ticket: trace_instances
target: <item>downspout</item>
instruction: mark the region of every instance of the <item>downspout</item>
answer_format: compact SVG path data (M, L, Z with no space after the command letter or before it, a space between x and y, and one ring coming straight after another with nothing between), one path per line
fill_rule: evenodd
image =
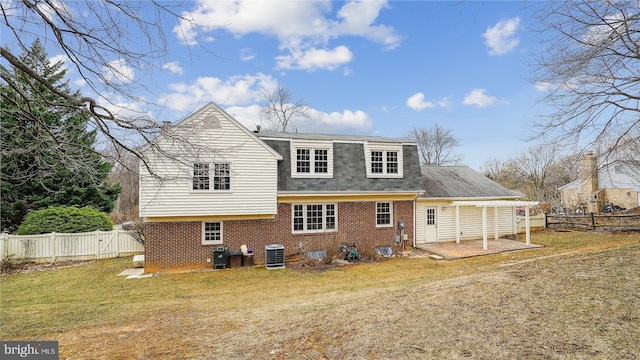
M416 197L413 202L413 219L412 240L412 244L413 248L416 248L416 201L417 197Z
M413 219L412 240L412 244L413 248L416 248L416 223L417 219L416 212L417 204L416 206L417 200L424 192L422 191L417 194L413 200Z

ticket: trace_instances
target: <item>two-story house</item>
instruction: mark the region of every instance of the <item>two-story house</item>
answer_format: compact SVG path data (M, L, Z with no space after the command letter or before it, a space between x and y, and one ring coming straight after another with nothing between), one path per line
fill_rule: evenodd
M411 245L415 235L414 206L423 186L416 143L382 137L255 132L249 130L215 104L210 103L177 124L168 128L146 151L148 161L140 166L140 215L145 223L145 271L150 272L170 268L187 269L212 267L213 248L222 245L239 250L242 244L253 249L257 262L263 261L265 245L277 243L284 246L286 255L346 242L365 248L392 244L401 236Z
M615 160L608 163L598 164L598 158L592 153L587 153L580 161L580 177L573 181L558 188L563 208L569 212L594 213L602 212L606 205L612 204L628 209L640 206L640 159L627 159Z

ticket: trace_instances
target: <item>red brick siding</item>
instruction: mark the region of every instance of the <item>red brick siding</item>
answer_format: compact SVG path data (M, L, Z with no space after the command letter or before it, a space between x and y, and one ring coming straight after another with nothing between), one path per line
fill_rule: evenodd
M285 255L297 253L299 244L302 243L305 250L321 248L323 244L332 244L344 242L355 243L360 250L381 245L392 245L396 235L401 235L396 223L401 220L405 222L405 232L408 236L409 240L413 239L413 201L395 201L393 212L393 227L376 228L376 202L346 202L338 203L338 231L326 233L292 234L291 203L278 203L278 214L275 220L244 220L224 221L223 228L224 246L228 246L229 250L239 250L241 245L246 244L248 248L253 249L256 263L264 263L264 246L270 244L282 244L285 248ZM145 227L145 271L151 272L163 269L182 269L205 268L214 266L206 259L212 259L214 245L201 245L202 222L198 221L189 222L175 222L147 223Z

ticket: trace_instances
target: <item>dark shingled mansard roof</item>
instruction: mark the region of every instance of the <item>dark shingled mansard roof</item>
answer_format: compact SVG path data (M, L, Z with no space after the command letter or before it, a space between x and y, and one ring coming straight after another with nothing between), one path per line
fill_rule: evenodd
M425 191L421 198L511 198L518 197L517 193L504 187L480 173L466 166L422 166L423 187Z
M415 144L398 139L370 136L277 133L267 132L261 132L256 135L277 152L283 156L283 160L278 162L278 191L303 192L422 192L422 178L420 170L417 148ZM291 178L290 139L317 140L333 141L333 178ZM364 141L383 143L403 144L403 178L367 178L366 173L364 149Z

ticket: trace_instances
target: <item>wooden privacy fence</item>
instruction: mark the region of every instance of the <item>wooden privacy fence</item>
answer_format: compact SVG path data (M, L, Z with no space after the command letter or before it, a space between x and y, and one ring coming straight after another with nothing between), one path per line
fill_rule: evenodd
M640 231L640 214L620 214L596 215L591 213L584 215L547 215L547 227L556 230L594 230L599 229L613 231Z
M144 246L134 239L130 232L119 229L111 231L99 231L84 233L55 233L36 235L14 235L4 234L0 235L0 255L2 259L9 256L13 256L17 258L23 258L38 262L51 262L71 260L86 260L108 258L144 253Z

